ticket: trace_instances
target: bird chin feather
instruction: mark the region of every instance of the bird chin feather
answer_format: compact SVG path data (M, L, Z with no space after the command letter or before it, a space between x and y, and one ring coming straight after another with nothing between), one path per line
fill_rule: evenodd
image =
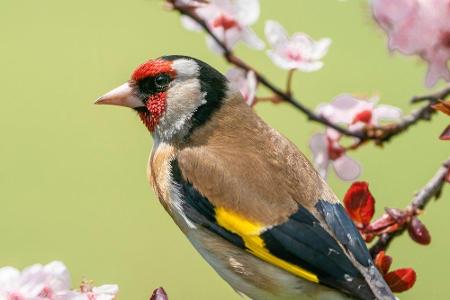
M153 118L151 112L145 107L139 107L134 109L137 111L140 118L143 123L152 134L157 124L154 124Z
M140 113L144 113L148 112L148 110L146 106L142 106L133 108L136 112Z

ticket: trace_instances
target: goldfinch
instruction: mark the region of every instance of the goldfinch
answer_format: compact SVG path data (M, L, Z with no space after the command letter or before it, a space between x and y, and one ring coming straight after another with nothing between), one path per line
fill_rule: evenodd
M127 82L99 98L95 103L125 106L134 109L154 139L154 145L148 162L148 177L162 205L205 260L239 293L255 300L321 299L396 299L374 265L364 242L335 195L304 155L287 139L264 122L243 100L239 91L235 90L220 72L200 60L186 56L170 55L147 61L136 69Z

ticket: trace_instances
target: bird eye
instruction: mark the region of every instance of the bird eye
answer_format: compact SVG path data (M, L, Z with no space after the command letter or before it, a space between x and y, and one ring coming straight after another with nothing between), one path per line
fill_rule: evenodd
M170 82L171 78L167 75L166 74L162 74L155 77L155 78L154 82L156 87L158 90L162 90L165 89Z

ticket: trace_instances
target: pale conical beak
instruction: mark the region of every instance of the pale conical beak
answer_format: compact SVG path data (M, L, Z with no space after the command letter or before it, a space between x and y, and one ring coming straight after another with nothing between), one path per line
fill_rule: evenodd
M129 83L125 83L120 86L112 90L99 98L95 102L95 104L105 104L123 106L133 108L141 107L145 104L134 94L132 89Z

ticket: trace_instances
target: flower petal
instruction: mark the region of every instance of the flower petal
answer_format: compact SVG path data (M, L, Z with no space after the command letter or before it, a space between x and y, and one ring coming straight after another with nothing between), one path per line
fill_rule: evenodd
M212 37L208 36L206 38L206 43L208 48L213 52L218 54L222 54L224 52L222 48Z
M319 61L315 61L313 62L301 62L297 65L297 69L302 71L305 72L311 72L319 70L324 66L323 62Z
M431 65L428 70L426 77L425 83L428 88L430 88L434 86L438 82L440 78L447 80L445 81L450 81L450 72L445 65Z
M183 27L184 27L189 30L194 31L201 31L202 29L202 27L195 21L191 18L187 16L181 16L180 20Z
M328 38L323 38L315 43L313 49L311 57L313 59L318 59L316 60L323 58L323 56L325 56L328 51L328 49L331 44L332 40Z
M359 177L359 176L361 172L361 168L358 162L346 155L342 155L342 156L332 162L332 164L337 176L343 180L348 181L350 181L354 180Z
M302 71L309 72L316 71L322 68L323 64L320 60L326 52L330 43L330 39L323 39L317 42L315 41L307 34L298 32L289 37L287 33L280 23L272 20L266 21L265 30L266 38L273 49L267 52L269 56L275 64L284 69L298 69Z
M353 121L354 117L361 109L363 104L361 103L362 101L356 98L349 94L342 94L337 96L336 96L330 104L329 103L330 107L328 113L329 114L327 118L334 122L338 123L351 124Z
M450 58L450 49L449 45L450 37L450 27L448 21L450 17L449 0L398 0L394 1L390 0L372 0L373 15L380 26L388 34L389 48L392 50L396 50L405 55L414 55L418 56L428 63L429 66L425 82L428 87L434 86L440 78L450 82L450 72L448 68L448 62Z
M20 277L20 271L12 267L4 267L0 268L0 290L5 289L6 289L15 285L18 281Z
M326 179L329 163L329 159L327 149L327 142L326 135L321 133L317 133L311 137L309 146L313 154L314 162L316 168L322 177Z
M273 50L268 50L267 53L269 57L270 57L274 64L281 68L288 70L292 69L296 69L298 65L297 63L292 61L288 60L282 56L277 52Z
M251 25L255 23L258 19L260 15L260 5L259 0L234 0L233 2L234 6L234 10L236 19L239 20L240 23L244 25Z
M400 120L402 114L402 110L399 108L393 106L380 104L372 110L372 122L376 125L380 125L380 121L383 120L397 121Z
M247 82L248 92L245 98L246 101L249 106L251 106L254 104L256 96L256 91L258 82L254 71L248 71L246 76Z
M301 32L296 32L291 36L290 41L295 47L296 48L305 54L309 58L310 58L314 48L314 41L308 34Z
M43 270L47 275L46 283L55 291L59 291L66 290L70 289L70 281L71 281L69 272L66 266L62 262L58 261L54 261L44 266Z
M115 295L119 292L119 288L118 285L112 284L107 284L97 287L93 287L92 290L95 294L102 294Z
M265 26L265 32L266 38L271 46L275 48L288 42L288 35L287 33L280 23L277 22L272 20L267 20Z
M244 99L249 106L253 104L255 97L257 85L257 81L255 73L252 71L247 72L244 70L236 67L229 70L226 74L226 76L230 82L232 87L240 91Z
M337 142L338 141L342 138L342 134L333 128L329 127L327 127L326 130L326 137L332 140L333 141Z
M335 109L344 110L349 110L353 109L359 105L361 101L357 99L350 94L339 94L341 95L336 96L331 103L331 104Z
M248 27L243 27L240 32L242 41L247 44L247 46L251 48L256 50L260 50L264 49L265 45L264 43L256 34L252 29Z

